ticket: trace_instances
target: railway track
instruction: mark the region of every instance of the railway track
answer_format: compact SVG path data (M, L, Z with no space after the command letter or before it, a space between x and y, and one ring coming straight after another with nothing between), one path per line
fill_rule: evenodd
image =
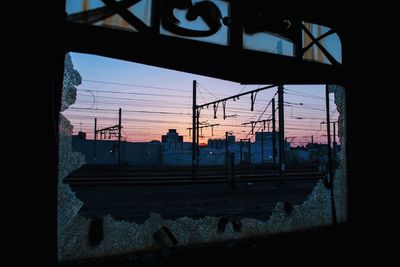
M209 184L228 183L228 178L225 172L203 172L193 178L191 173L175 173L153 172L128 172L122 171L120 172L77 172L73 173L64 179L64 183L74 186L120 186L124 185L129 186L166 185L204 184ZM243 183L277 181L280 179L279 174L273 173L263 173L259 172L251 173L246 173L243 171L235 173L235 181L238 183ZM284 175L283 179L286 181L303 180L317 180L323 178L323 173L317 172L289 172Z

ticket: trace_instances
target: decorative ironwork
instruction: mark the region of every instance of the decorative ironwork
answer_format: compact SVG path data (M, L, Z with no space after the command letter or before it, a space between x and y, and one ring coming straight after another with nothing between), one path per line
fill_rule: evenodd
M253 34L261 32L267 32L276 34L295 43L299 32L299 25L285 16L278 17L275 15L271 16L266 12L258 9L257 6L253 6L245 5L243 15L243 29L246 34Z
M171 32L182 36L195 37L202 37L211 36L218 32L221 27L222 14L217 5L210 1L203 1L193 4L191 0L170 0L168 1L163 1L161 8L161 16L162 26L167 30ZM209 30L196 30L185 28L179 26L180 22L174 15L172 10L177 9L187 9L186 20L193 21L200 17L202 18L209 28Z
M311 51L311 53L314 45L318 46L318 51L320 56L324 55L329 61L331 64L336 65L340 64L323 46L320 42L322 40L326 37L336 33L333 29L328 30L326 33L319 35L316 39L313 35L310 30L306 25L310 25L312 25L308 23L305 25L303 24L301 25L303 32L303 36L309 38L310 42L303 47L301 56L307 59L306 55L305 57L306 52ZM314 60L312 52L311 54L310 58ZM316 61L324 62L322 61L324 60L320 59ZM319 26L321 25L316 25Z
M101 0L104 6L89 9L88 0L83 0L82 8L66 17L69 22L89 24L93 25L103 21L103 26L116 27L122 29L131 29L143 33L163 34L226 45L232 47L239 48L295 57L299 60L308 60L335 65L341 65L341 50L340 41L336 31L324 26L301 21L299 18L284 12L277 14L276 10L267 10L254 2L242 3L226 0L208 1L178 0ZM110 24L106 21L116 15L120 19L124 21ZM143 2L147 2L144 9L145 19L137 15L137 11L143 9ZM201 19L202 29L195 28ZM313 29L318 29L318 34L313 35ZM184 10L177 14L173 12L177 10ZM72 7L72 0L66 0ZM160 28L166 31L166 33L160 32ZM227 28L222 29L223 23ZM257 33L264 33L264 35L257 35ZM222 42L217 38L224 39ZM222 2L229 2L223 5ZM149 8L151 4L151 14ZM146 19L151 16L150 20Z
M80 12L75 14L72 14L67 17L68 20L79 23L84 23L93 24L99 21L101 21L116 14L121 16L128 24L132 26L139 31L144 32L148 32L150 29L146 24L128 10L128 9L142 0L123 0L119 1L113 0L101 0L106 6L94 9Z

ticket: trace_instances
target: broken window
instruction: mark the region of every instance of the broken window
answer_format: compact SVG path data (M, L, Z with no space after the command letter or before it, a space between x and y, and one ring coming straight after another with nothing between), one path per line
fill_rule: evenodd
M338 85L245 85L212 78L85 54L72 53L66 55L59 133L58 250L60 261L122 254L157 248L214 242L309 228L346 221L347 206L345 128L344 88Z

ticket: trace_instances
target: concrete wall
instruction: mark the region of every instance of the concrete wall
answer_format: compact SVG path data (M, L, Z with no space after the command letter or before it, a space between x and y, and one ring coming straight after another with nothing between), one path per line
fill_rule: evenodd
M189 150L184 151L180 150L176 151L171 150L169 151L164 151L162 154L162 165L183 165L190 166L192 163L192 151L187 151Z
M72 145L73 150L80 152L84 155L87 164L108 164L113 165L118 163L118 152L117 150L118 142L114 140L96 140L96 158L95 155L95 144L94 140L82 140L77 138L73 138ZM161 147L160 143L135 143L121 142L121 164L126 165L160 165L162 161Z
M291 149L288 155L287 159L291 162L311 162L311 152L307 150L295 149Z
M149 143L124 143L123 151L124 153L124 158L123 163L130 165L160 165L162 162L162 149L160 145L156 143L155 144Z
M191 143L187 142L183 143L151 142L135 143L121 142L121 164L135 166L164 165L184 165L188 166L192 164ZM72 145L73 151L81 152L85 157L86 164L105 164L114 165L118 163L118 142L114 140L96 140L96 158L94 154L95 149L93 140L87 140L74 136L72 139ZM225 147L204 147L200 149L200 156L199 161L200 165L225 165ZM285 142L286 156L287 162L297 161L298 162L305 162L310 159L310 151L290 150L289 144ZM260 164L262 157L262 146L260 141L251 143L251 153L250 164ZM263 163L272 163L272 144L268 142L264 142L263 151ZM239 142L228 145L228 151L235 154L235 165L240 164L240 143ZM247 144L243 144L242 149L242 163L249 162L249 149ZM327 162L327 155L318 155L316 160L323 162ZM279 152L278 145L276 145L276 163L279 159Z
M225 149L220 149L205 147L200 150L200 154L199 161L200 166L209 165L225 165Z

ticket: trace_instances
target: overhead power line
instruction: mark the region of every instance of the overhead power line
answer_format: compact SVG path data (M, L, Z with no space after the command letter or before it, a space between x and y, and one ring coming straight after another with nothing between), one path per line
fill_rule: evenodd
M124 112L133 112L142 113L159 114L163 114L180 115L191 115L190 113L186 113L168 112L163 112L153 111L135 110L124 110ZM115 110L109 109L99 109L85 108L71 107L68 109L77 110L85 110L102 111L113 111Z
M113 82L94 80L89 80L83 79L83 81L88 82L98 83L107 84L117 85L124 86L136 87L143 88L149 88L153 89L166 90L183 92L190 93L190 91L186 90L173 88L161 87L152 86L142 85L133 84L123 83Z

